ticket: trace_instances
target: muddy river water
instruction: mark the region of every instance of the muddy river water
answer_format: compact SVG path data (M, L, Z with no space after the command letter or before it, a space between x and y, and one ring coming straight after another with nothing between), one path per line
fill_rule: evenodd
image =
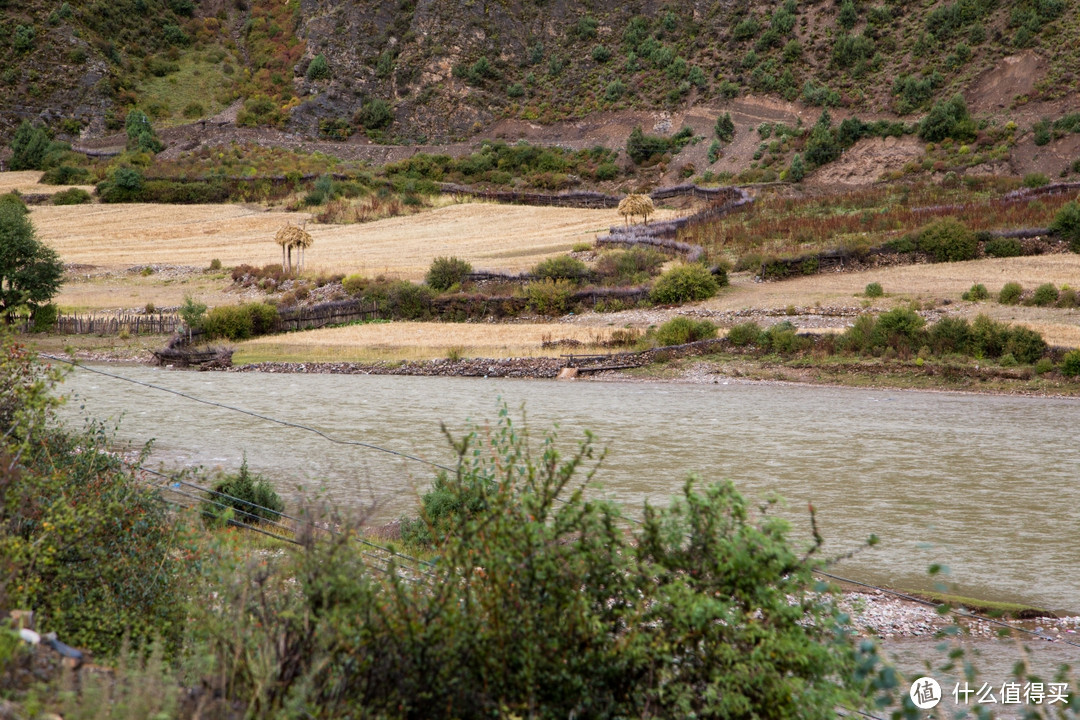
M983 598L1022 601L1057 610L1080 612L1080 454L1080 400L849 389L741 383L682 384L245 373L202 373L110 366L106 371L320 430L333 438L357 441L448 464L454 458L439 423L459 434L470 421L492 422L501 398L518 420L523 407L535 437L556 423L569 451L587 428L607 450L595 491L620 500L630 513L639 513L643 502L665 503L692 472L705 481L729 478L750 498L781 494L796 538L809 537L808 503L815 507L827 554L840 555L857 548L873 533L882 543L834 566L836 574L900 588L929 587L925 571L933 562L948 566L955 592ZM73 397L64 412L120 419L117 437L139 443L154 439L152 459L167 466L198 465L235 469L245 452L251 467L266 476L292 504L317 494L356 512L374 503L376 520L388 520L409 512L433 476L430 466L376 450L332 443L314 434L77 369L64 384Z

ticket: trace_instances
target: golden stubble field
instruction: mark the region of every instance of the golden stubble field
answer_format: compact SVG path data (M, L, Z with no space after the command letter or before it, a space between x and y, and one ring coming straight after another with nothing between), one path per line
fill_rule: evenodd
M267 336L243 342L238 347L233 362L244 363L267 361L303 361L366 362L386 360L419 360L453 356L494 358L501 357L555 356L572 352L597 352L598 344L610 338L611 329L552 323L516 323L510 324L411 322L393 322L320 329L278 336ZM542 347L544 341L573 340L583 344L579 347Z
M416 280L422 278L435 257L453 255L467 260L479 269L525 270L548 256L570 250L577 243L591 241L621 220L615 210L590 210L463 202L412 215L353 225L306 225L315 242L305 256L305 271L378 274ZM38 206L30 213L40 239L58 251L65 262L113 268L152 264L203 266L218 258L226 267L244 263L260 266L281 261L281 248L273 241L277 231L287 223L297 224L307 218L307 214L272 211L250 205L207 205L96 204L64 207Z
M1056 345L1080 347L1080 310L998 304L994 298L1006 282L1019 282L1027 291L1049 282L1059 287L1067 285L1080 290L1080 254L1056 254L1039 256L982 260L954 263L927 264L887 267L853 273L828 273L773 283L756 283L748 276L733 277L733 286L703 305L711 310L736 310L747 307L766 308L829 306L859 306L865 300L862 296L868 283L880 282L887 296L873 302L871 308L886 309L906 300L916 300L922 303L932 302L954 314L970 318L983 313L998 321L1023 324L1042 333L1048 342ZM985 285L992 296L990 300L976 303L960 300L961 294L977 283ZM947 307L941 300L953 301Z
M29 171L12 171L0 173L0 194L5 194L16 191L23 194L46 194L51 195L68 189L72 187L79 187L91 193L95 190L93 186L69 185L53 185L41 184L39 180L43 174L39 171L31 170Z

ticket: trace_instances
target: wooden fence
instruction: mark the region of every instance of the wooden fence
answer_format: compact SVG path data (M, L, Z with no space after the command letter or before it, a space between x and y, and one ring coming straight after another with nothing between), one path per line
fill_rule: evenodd
M327 302L312 306L280 309L278 319L273 329L277 332L315 328L363 320L379 319L377 303L365 304L355 300L342 300L344 301Z
M85 334L114 335L126 330L129 334L166 334L173 333L181 321L177 314L151 314L119 313L121 314L99 315L59 314L55 324L49 331L59 334ZM15 327L22 332L31 332L34 324L30 318L25 318Z

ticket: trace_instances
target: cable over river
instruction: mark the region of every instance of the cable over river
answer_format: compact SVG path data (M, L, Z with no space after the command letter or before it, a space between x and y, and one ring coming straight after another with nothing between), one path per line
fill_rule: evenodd
M450 465L454 456L439 424L460 436L470 421L494 423L500 397L519 421L522 406L534 439L557 423L564 448L569 451L588 429L607 450L594 492L619 500L629 514L638 515L643 502L666 503L691 472L706 481L730 478L749 499L783 495L796 538L810 538L808 503L814 504L827 556L845 555L876 533L882 543L832 567L836 574L897 588L928 589L927 568L935 562L949 567L953 592L985 599L1024 602L1054 610L1080 612L1080 550L1074 542L1080 528L1080 447L1074 432L1080 424L1079 400L738 383L697 385L644 382L606 383L346 375L176 372L146 367L108 366L102 370L318 430L332 438L360 442ZM154 439L152 460L168 467L194 465L235 470L246 452L250 468L267 476L290 503L317 496L359 513L374 504L374 520L385 521L412 512L435 472L430 465L369 448L331 443L319 435L82 370L73 370L64 386L74 397L62 412L67 417L122 418L116 437L138 444Z

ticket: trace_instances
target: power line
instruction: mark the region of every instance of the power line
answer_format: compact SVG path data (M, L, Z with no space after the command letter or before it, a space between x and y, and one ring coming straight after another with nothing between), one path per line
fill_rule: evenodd
M40 353L41 357L70 365L76 368L121 381L164 392L195 402L244 414L261 420L312 433L330 442L337 444L361 447L389 454L428 465L440 469L453 472L453 468L403 452L354 440L336 438L314 427L279 419L242 408L201 398L173 389L126 377L84 365L72 360L51 355Z
M278 515L299 524L306 524L330 534L341 534L330 527L322 527L310 520L306 520L275 509L265 507L248 500L200 486L183 480L176 476L159 472L134 463L124 463L133 468L162 478L171 483L188 487L196 490L227 499L232 502L237 502ZM434 563L410 556L374 542L360 536L352 538L362 544L410 562L434 568ZM173 490L160 484L155 484L154 487L163 488ZM238 509L242 514L256 516ZM282 525L282 529L291 529Z
M453 468L395 450L357 441L335 438L318 429L289 421L282 420L241 408L199 398L173 389L126 377L83 365L71 360L41 353L41 357L60 362L104 376L172 394L196 402L240 413L266 421L310 432L332 443L367 448L418 462L450 472L454 472ZM950 613L960 617L978 620L1031 635L1040 639L1057 642L1080 648L1080 644L1069 640L1052 638L1042 634L970 612L950 609ZM938 604L907 594L870 584L852 580L819 570L813 570L818 574L836 580L873 589L910 601L936 608ZM414 562L434 567L433 563L410 557L358 537L359 542ZM624 518L637 525L642 525L643 521L623 514ZM142 470L166 477L162 474L136 465ZM190 485L204 492L216 492L194 485ZM570 502L556 496L555 501L565 503ZM298 522L302 521L283 514L281 515ZM241 500L251 505L256 504Z

